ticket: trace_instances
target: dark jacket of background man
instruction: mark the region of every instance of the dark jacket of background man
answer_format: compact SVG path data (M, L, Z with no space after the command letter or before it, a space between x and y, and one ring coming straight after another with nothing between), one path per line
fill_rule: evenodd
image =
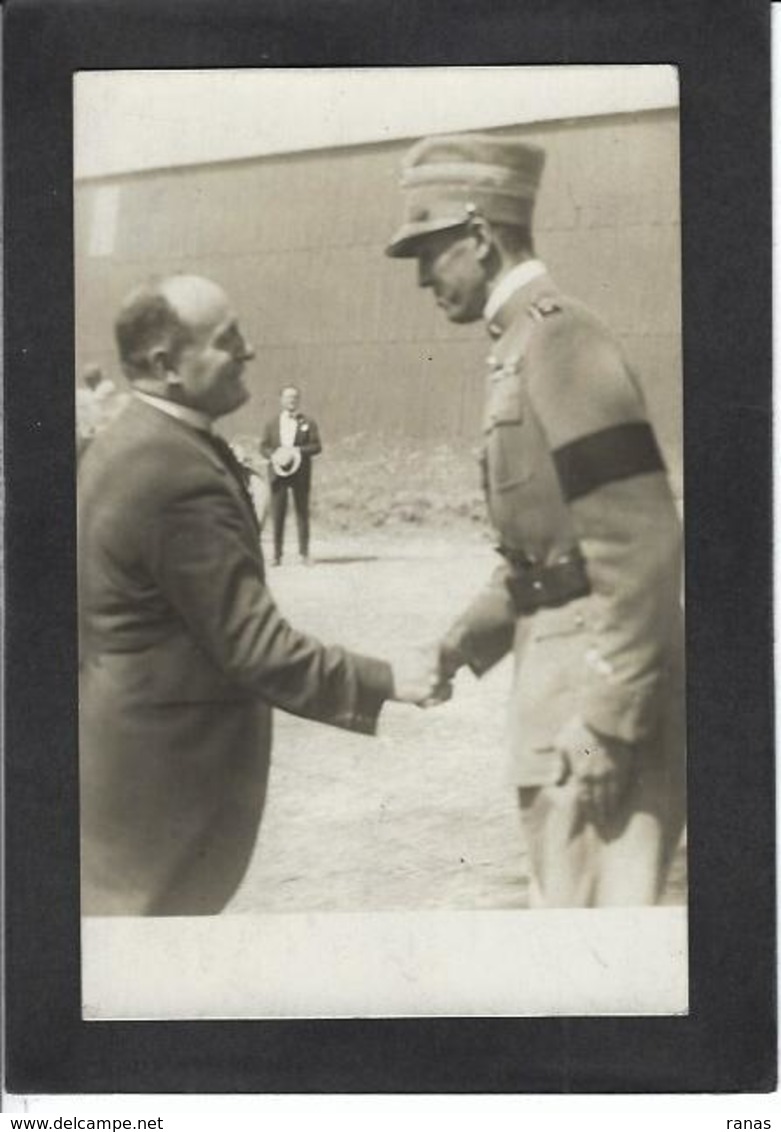
M312 459L323 450L317 422L299 410L300 394L296 387L291 386L281 392L281 411L266 423L261 440L260 451L269 462L270 507L272 517L275 563L281 562L284 546L284 532L287 510L288 493L292 493L296 517L299 555L308 560L310 536L310 499L312 476ZM300 465L288 475L278 474L273 458L275 453L284 447L282 435L282 418L285 413L295 420L295 430L289 447L297 449L300 454Z

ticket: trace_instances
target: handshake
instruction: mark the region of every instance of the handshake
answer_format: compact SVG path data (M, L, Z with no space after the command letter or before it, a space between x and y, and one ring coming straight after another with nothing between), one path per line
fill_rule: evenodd
M448 701L452 695L452 678L461 662L460 658L456 659L439 643L411 648L406 654L392 662L394 689L393 699L423 707L434 706Z

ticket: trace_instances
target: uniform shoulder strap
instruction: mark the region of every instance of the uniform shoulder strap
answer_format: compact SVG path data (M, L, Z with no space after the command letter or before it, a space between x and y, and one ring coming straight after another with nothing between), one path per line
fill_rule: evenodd
M540 321L557 313L561 313L562 307L555 299L547 297L542 297L529 305L528 312L531 318L536 321Z

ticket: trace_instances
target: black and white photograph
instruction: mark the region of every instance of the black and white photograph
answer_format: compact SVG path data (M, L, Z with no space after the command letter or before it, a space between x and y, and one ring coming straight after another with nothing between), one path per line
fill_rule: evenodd
M655 1122L756 1126L778 1084L772 542L771 7L761 0L661 0L649 8L560 0L543 5L280 0L11 0L3 7L3 483L4 1109L27 1116L136 1111L148 1127L245 1111L283 1118L297 1099L318 1122L478 1121Z
M79 740L83 1005L84 1019L687 1013L681 277L678 81L672 66L554 66L550 67L80 72L73 81L79 634Z

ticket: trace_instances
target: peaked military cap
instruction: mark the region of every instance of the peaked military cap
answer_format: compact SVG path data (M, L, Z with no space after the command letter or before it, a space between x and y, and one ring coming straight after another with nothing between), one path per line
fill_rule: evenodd
M430 136L418 142L407 152L402 164L401 187L405 194L405 219L385 251L391 257L410 257L416 255L416 243L422 236L463 224L476 212L492 222L529 226L545 160L543 148L513 138L476 134Z

